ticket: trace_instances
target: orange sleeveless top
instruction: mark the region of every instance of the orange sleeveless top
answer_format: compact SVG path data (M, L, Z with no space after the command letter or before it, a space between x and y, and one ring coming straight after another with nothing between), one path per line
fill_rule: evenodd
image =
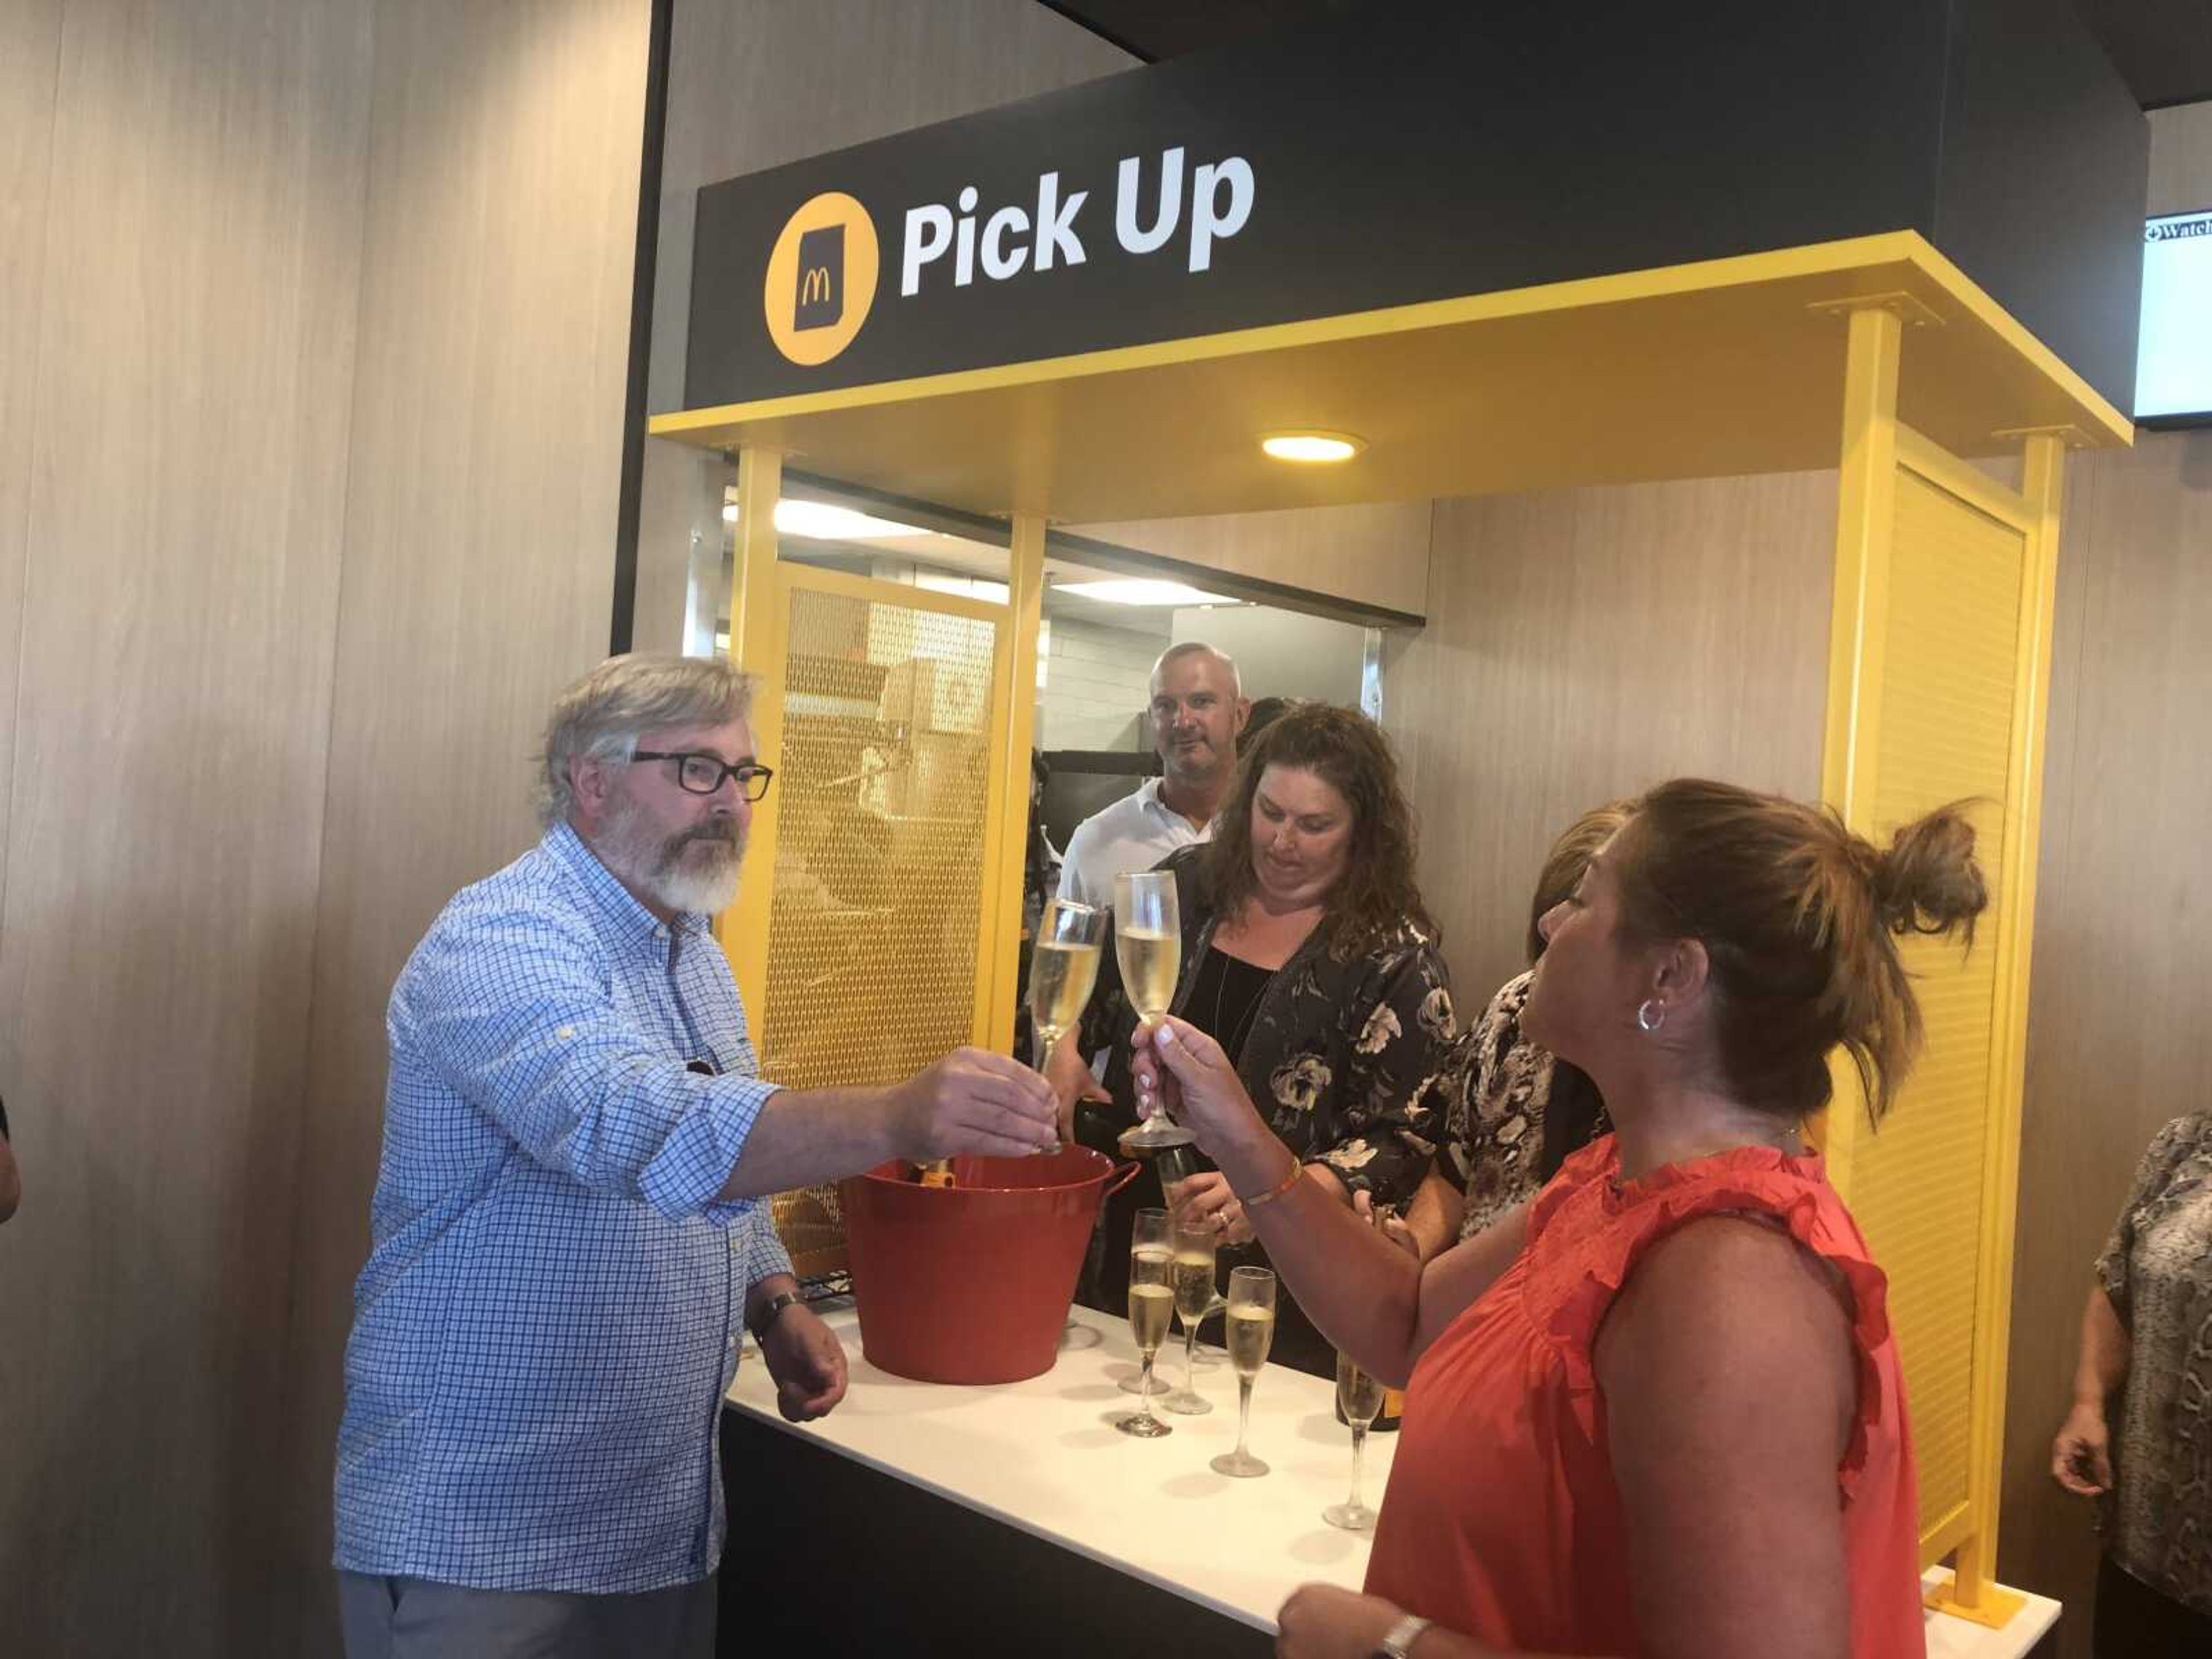
M1838 1474L1850 1584L1852 1659L1920 1659L1925 1651L1917 1557L1917 1497L1898 1353L1886 1314L1886 1280L1816 1158L1748 1147L1659 1170L1617 1189L1615 1144L1609 1135L1572 1157L1531 1206L1525 1248L1505 1273L1437 1339L1415 1367L1365 1588L1444 1626L1503 1647L1569 1654L1636 1655L1623 1507L1610 1472L1604 1407L1593 1370L1593 1346L1607 1308L1644 1252L1685 1223L1714 1212L1764 1212L1844 1275L1853 1302L1859 1383L1857 1421Z

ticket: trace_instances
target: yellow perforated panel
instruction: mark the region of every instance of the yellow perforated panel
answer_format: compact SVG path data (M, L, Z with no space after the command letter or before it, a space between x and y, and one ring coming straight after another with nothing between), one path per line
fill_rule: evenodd
M780 795L763 1006L757 1018L763 1073L795 1089L894 1082L972 1040L985 875L981 851L991 753L991 688L996 630L990 623L930 610L923 595L911 606L811 588L796 571L787 574L787 646L782 676L781 748L775 787ZM802 1273L842 1266L842 1228L833 1188L781 1196L776 1217Z
M1936 806L1972 797L1979 859L1993 888L1972 952L1923 939L1908 940L1904 955L1916 981L1928 1037L1917 1066L1877 1134L1856 1141L1846 1198L1891 1282L1892 1314L1901 1350L1916 1440L1924 1537L1947 1528L1969 1504L1971 1420L1984 1167L1996 1131L1995 1063L1997 938L2008 896L2002 890L2026 538L1907 471L1898 474L1874 819L1881 835Z

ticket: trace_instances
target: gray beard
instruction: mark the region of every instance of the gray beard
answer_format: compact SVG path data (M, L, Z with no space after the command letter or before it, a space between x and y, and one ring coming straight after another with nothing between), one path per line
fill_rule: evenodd
M730 907L739 887L744 847L741 839L733 844L694 835L659 838L635 807L625 807L609 821L597 849L617 876L635 889L643 890L670 911L713 915ZM691 850L703 842L703 851Z
M649 885L655 897L670 910L713 916L727 908L734 900L740 884L741 855L732 850L725 860L717 859L717 867L704 871L680 868L665 874Z

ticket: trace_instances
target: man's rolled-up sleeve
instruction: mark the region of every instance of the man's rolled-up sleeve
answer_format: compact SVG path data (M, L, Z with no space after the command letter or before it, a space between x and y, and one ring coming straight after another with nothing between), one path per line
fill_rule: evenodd
M751 1077L700 1075L655 1048L617 1003L594 942L585 927L535 909L487 908L447 915L423 942L404 974L391 1012L393 1054L417 1054L462 1097L498 1123L536 1160L597 1191L642 1200L672 1219L696 1216L728 1226L756 1208L755 1200L718 1198L775 1085Z
M744 1223L732 1231L732 1244L741 1252L740 1265L744 1282L748 1289L776 1274L795 1274L792 1262L775 1228L771 1205L757 1203Z

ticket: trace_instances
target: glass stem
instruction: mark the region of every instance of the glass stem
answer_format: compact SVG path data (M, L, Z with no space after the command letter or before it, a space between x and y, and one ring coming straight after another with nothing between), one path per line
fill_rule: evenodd
M1048 1059L1062 1033L1057 1030L1039 1026L1033 1029L1032 1039L1034 1054L1033 1069L1042 1073Z
M1352 1441L1353 1458L1349 1508L1355 1512L1363 1509L1362 1484L1364 1440L1367 1433L1367 1426L1355 1422L1352 1425Z
M1186 1395L1194 1393L1194 1352L1198 1334L1198 1322L1191 1322L1186 1324L1186 1365L1183 1390Z
M1241 1376L1239 1379L1240 1398L1240 1413L1239 1437L1236 1455L1241 1460L1248 1455L1247 1446L1250 1407L1255 1379Z
M1140 1415L1148 1419L1152 1418L1152 1387L1157 1349L1143 1352L1141 1358Z

